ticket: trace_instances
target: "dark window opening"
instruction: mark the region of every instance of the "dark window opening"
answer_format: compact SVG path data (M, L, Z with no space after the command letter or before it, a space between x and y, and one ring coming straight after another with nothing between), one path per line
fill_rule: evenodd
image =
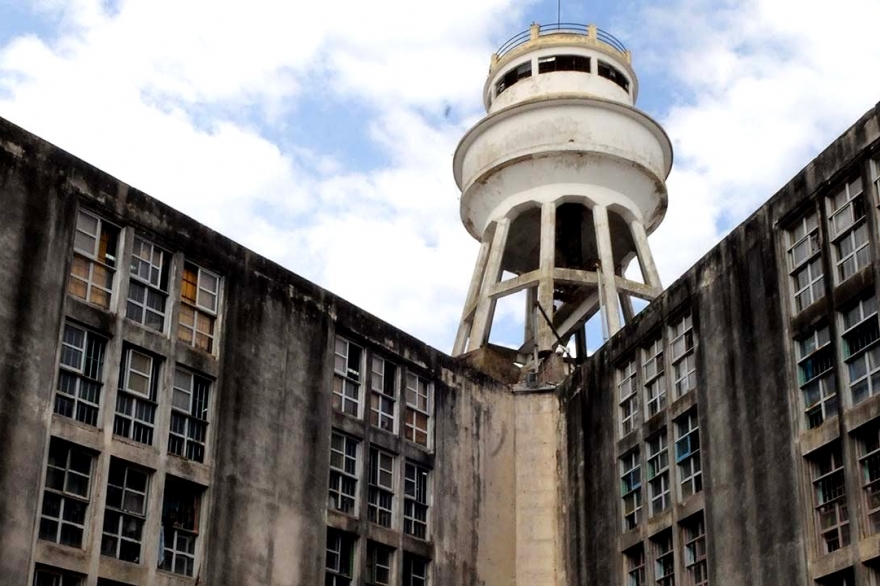
M603 77L615 83L628 92L629 90L629 82L622 72L621 72L607 63L599 60L597 70L600 77Z
M571 71L590 72L590 58L577 55L556 55L558 56L542 57L538 61L539 74L557 71Z
M508 71L496 85L496 96L499 95L511 86L518 82L519 80L530 77L532 75L531 62L528 61Z

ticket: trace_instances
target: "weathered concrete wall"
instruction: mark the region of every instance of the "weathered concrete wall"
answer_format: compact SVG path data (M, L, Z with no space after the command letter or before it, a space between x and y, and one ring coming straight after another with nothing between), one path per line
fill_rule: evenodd
M873 272L864 271L796 318L790 319L785 251L779 236L782 227L852 174L866 168L868 158L880 152L880 108L878 104L755 213L745 221L589 359L561 390L567 433L567 527L570 539L565 549L570 585L624 583L623 551L637 543L645 543L660 526L643 520L637 530L623 534L618 457L637 445L644 451L644 440L695 405L699 411L703 472L703 496L673 506L673 524L702 509L706 517L710 584L807 584L829 564L809 564L815 548L811 538L813 507L801 445L803 434L798 418L802 410L791 339L801 329L822 320L834 322L840 306L858 292L875 289ZM691 310L696 337L697 390L668 405L663 416L656 416L642 425L632 437L617 439L616 367L649 341L684 307ZM859 585L868 577L859 562L877 555L864 539L859 554L854 546L836 562L839 568L853 562ZM859 476L848 478L852 529L858 528ZM853 428L842 423L842 437ZM878 270L875 250L874 273Z
M418 543L403 535L397 545L431 557L434 584L514 584L516 546L514 401L508 387L473 370L164 205L0 119L0 329L0 435L5 449L0 457L0 543L5 547L0 569L10 583L25 584L33 570L35 543L41 560L94 576L98 574L137 583L178 583L172 576L99 556L97 551L80 551L35 540L47 440L55 431L52 403L59 334L65 312L106 334L117 352L124 338L166 353L168 362L184 360L216 378L211 444L212 461L196 470L208 486L202 505L205 529L199 537L204 554L200 574L207 584L315 585L323 582L331 426L352 426L331 409L334 334L338 331L384 353L403 366L413 365L434 381L434 448L426 453L397 437L387 441L402 461L409 457L432 467L431 540ZM153 341L117 314L85 306L65 296L77 204L84 205L127 230L137 230L168 250L206 264L222 276L224 294L217 361L188 349L174 349L174 339ZM104 469L94 472L89 543L100 543L100 520L93 513L103 501L107 455L140 458L131 445L119 446L109 430L81 430L64 422L65 431L103 455ZM115 385L119 360L107 360L104 386ZM163 467L167 456L154 449L144 456L145 465ZM372 530L364 517L348 526L366 540ZM161 496L153 496L150 516L161 506ZM102 407L112 413L111 392ZM143 547L153 550L155 535ZM175 305L174 287L168 305Z

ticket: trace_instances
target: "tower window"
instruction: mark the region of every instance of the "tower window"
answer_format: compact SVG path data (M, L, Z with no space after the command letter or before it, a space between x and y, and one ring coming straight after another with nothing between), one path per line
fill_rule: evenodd
M619 86L625 91L629 92L629 81L624 74L609 64L600 60L598 61L597 72L599 76L607 79L613 82Z
M538 73L540 74L557 71L571 71L590 72L590 58L578 55L558 55L556 56L542 57L538 59Z
M522 79L531 77L532 73L532 68L531 61L527 61L509 70L496 85L496 96L501 94L507 89Z

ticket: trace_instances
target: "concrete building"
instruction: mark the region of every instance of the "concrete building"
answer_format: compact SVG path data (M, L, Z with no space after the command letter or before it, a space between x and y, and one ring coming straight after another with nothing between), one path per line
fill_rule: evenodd
M524 374L510 360L520 355L483 345L454 359L4 120L0 124L0 392L0 584L41 586L108 585L509 585L778 584L867 585L880 583L880 334L876 302L880 274L880 104L857 122L697 264L624 324L594 355L574 361L544 351ZM584 27L582 53L558 36L571 68L539 73L543 93L582 82L586 92L616 91L600 63L610 52L595 29ZM558 56L529 51L561 31L540 30L523 45L530 61ZM497 62L487 86L496 104L502 68ZM615 60L633 95L636 82L626 64ZM507 100L531 87L520 78Z

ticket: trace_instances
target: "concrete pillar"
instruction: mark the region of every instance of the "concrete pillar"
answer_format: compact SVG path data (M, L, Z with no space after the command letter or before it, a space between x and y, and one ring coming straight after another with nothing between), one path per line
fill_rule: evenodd
M526 290L525 311L524 334L523 344L525 344L534 339L535 333L535 319L544 319L538 315L535 305L537 298L537 287L530 287Z
M489 333L496 303L489 295L492 286L498 282L501 275L501 265L511 221L507 218L503 218L497 221L482 282L481 290L470 336L470 348L477 348L485 345L488 341Z
M636 249L638 259L644 282L648 285L655 289L656 294L662 293L662 287L658 272L648 245L646 230L640 220L632 220L630 223L631 232Z
M604 303L602 308L607 326L609 337L614 335L621 327L620 318L620 309L618 295L616 288L609 220L607 207L597 205L592 208L598 250L600 259L601 283L602 291L601 298Z
M633 319L634 315L634 309L631 296L621 292L620 296L620 300L622 311L624 318L624 323L631 323Z
M488 259L491 241L485 237L480 246L474 270L465 302L461 320L454 344L452 355L455 356L462 354L466 349L466 345L471 331L474 317L471 313L471 309L477 301L480 291L486 266Z
M554 309L553 305L555 256L556 248L556 210L557 202L546 202L542 206L541 217L539 281L537 292L537 300L546 315L546 320L539 310L536 340L539 352L551 351L555 338L548 320L552 322Z

